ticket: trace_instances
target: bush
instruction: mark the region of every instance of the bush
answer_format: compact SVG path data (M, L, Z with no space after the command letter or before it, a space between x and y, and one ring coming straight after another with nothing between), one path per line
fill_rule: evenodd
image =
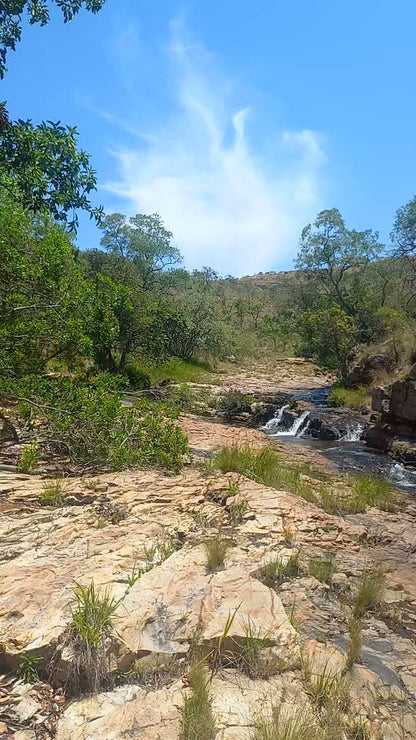
M360 386L355 389L347 389L340 381L339 383L334 384L328 397L328 405L332 407L345 407L350 408L359 412L367 412L371 406L371 401L368 389L364 386Z
M182 467L184 455L188 453L187 438L174 423L175 414L169 406L153 405L147 401L140 401L135 408L123 408L122 395L118 386L119 380L111 376L103 375L90 382L78 383L68 378L53 380L30 378L14 387L14 395L25 398L23 411L29 404L43 424L45 444L54 452L68 456L71 462L77 466L100 467L119 470L132 466L158 466L177 473Z
M223 396L219 398L217 406L219 411L223 412L227 419L231 419L241 413L250 411L250 405L249 401L245 395L239 391L234 390L230 390Z

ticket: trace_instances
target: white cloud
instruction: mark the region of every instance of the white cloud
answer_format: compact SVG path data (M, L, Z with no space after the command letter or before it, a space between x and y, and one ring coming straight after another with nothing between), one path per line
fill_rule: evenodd
M175 236L175 240L185 258L185 265L191 268L209 264L222 274L242 275L291 264L301 228L312 218L321 205L320 168L325 159L317 134L312 131L256 131L261 144L267 139L274 143L273 157L258 154L247 133L251 118L255 120L255 111L249 107L234 111L229 102L232 87L229 81L216 73L211 57L201 46L189 42L180 21L172 25L172 38L168 58L174 81L175 109L162 124L155 124L141 138L136 148L124 148L113 152L119 163L119 180L107 185L107 190L128 200L131 212L159 213Z

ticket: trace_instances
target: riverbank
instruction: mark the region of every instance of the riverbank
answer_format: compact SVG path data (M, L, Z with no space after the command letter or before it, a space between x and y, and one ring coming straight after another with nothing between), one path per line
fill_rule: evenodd
M358 513L327 513L319 496L344 492L347 480L318 450L268 437L259 430L186 413L179 422L188 435L193 458L181 475L169 476L152 470L67 478L60 506L39 506L39 495L51 481L41 477L2 472L0 479L0 655L2 711L0 727L20 740L55 737L59 740L126 738L180 740L185 696L193 695L189 677L190 648L197 639L199 654L207 657L206 677L217 740L251 740L262 709L267 714L273 704L289 711L306 706L316 722L327 711L320 701L338 701L328 687L349 693L348 703L338 713L350 734L333 734L333 739L410 740L416 736L416 502L405 494L398 494L392 512L372 507ZM63 690L75 656L61 648L71 616L74 580L86 586L93 578L96 588L107 589L120 602L115 633L109 638L114 683L107 691L90 696L74 696ZM222 473L210 463L217 449L232 446L275 450L285 466L299 469L300 491L320 489L315 502L294 493L295 486L270 487L235 472ZM246 394L267 393L273 396L328 385L328 377L319 375L312 365L285 361L271 369L239 371L222 376L223 387L237 389ZM205 542L227 540L223 563L209 573ZM16 668L32 658L42 681L30 685L16 679ZM359 611L357 599L370 582L380 587ZM317 700L315 687L328 676L326 695ZM226 648L221 648L225 627L231 615ZM366 734L351 734L360 724ZM352 617L360 629L354 638Z

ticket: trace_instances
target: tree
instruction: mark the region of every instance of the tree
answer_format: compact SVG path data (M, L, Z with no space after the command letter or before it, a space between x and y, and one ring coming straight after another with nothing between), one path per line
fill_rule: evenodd
M295 264L298 269L312 273L312 277L317 278L323 290L329 297L331 301L337 303L349 316L356 317L359 312L359 307L351 289L351 283L349 279L354 272L364 267L379 256L383 248L378 241L378 234L371 230L359 231L347 229L340 213L337 209L320 211L314 223L306 226L302 231L300 243L300 250Z
M87 10L94 13L98 12L104 4L105 0L3 0L0 4L0 78L4 77L6 70L6 60L8 50L14 50L21 39L22 17L25 9L29 18L29 24L35 24L46 25L50 19L50 9L54 4L62 11L65 23L71 21L84 5Z
M182 260L179 250L172 244L173 234L165 228L161 217L157 214L147 215L139 214L128 219L121 214L115 213L105 217L100 225L103 232L101 244L107 251L130 260L138 267L141 275L143 288L147 290L153 286L157 278L166 268L176 264Z
M416 273L416 195L408 203L397 211L396 216L391 235L391 238L395 247L395 255L400 258L404 258L407 260L412 272Z
M78 222L76 209L86 210L98 222L102 215L102 209L93 207L88 197L89 193L96 189L96 174L89 164L89 155L84 151L77 148L77 129L68 126L64 127L58 123L44 122L36 126L30 120L10 122L3 106L0 117L0 188L28 211L35 213L48 213L57 221L65 222L72 231L76 229ZM72 210L72 217L68 221L68 214Z
M14 376L37 372L43 372L48 361L54 357L65 356L70 363L80 353L89 355L91 344L87 329L89 302L88 289L74 257L73 245L67 234L48 218L33 220L19 207L7 200L0 202L0 248L2 257L0 264L0 374Z
M356 344L358 336L358 330L354 320L335 303L331 306L317 311L306 310L301 316L298 324L298 328L302 343L300 348L303 355L314 358L323 365L331 369L339 371L344 379L348 372L347 357Z

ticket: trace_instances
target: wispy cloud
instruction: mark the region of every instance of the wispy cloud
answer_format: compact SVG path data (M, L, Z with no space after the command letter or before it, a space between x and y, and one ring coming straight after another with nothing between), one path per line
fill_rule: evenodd
M230 102L232 83L218 73L211 57L202 46L188 40L183 23L174 21L168 56L173 88L174 104L171 114L161 123L155 123L132 148L121 148L114 152L119 168L118 181L107 184L107 190L127 200L129 209L134 212L158 212L172 231L188 267L211 265L222 274L242 275L290 263L301 229L321 205L321 167L325 160L318 135L311 130L293 131L256 129L256 136L250 136L252 122L257 123L255 110L248 106L240 110L233 109ZM256 145L259 135L262 142L266 136L273 142L273 156L259 153L265 148Z

